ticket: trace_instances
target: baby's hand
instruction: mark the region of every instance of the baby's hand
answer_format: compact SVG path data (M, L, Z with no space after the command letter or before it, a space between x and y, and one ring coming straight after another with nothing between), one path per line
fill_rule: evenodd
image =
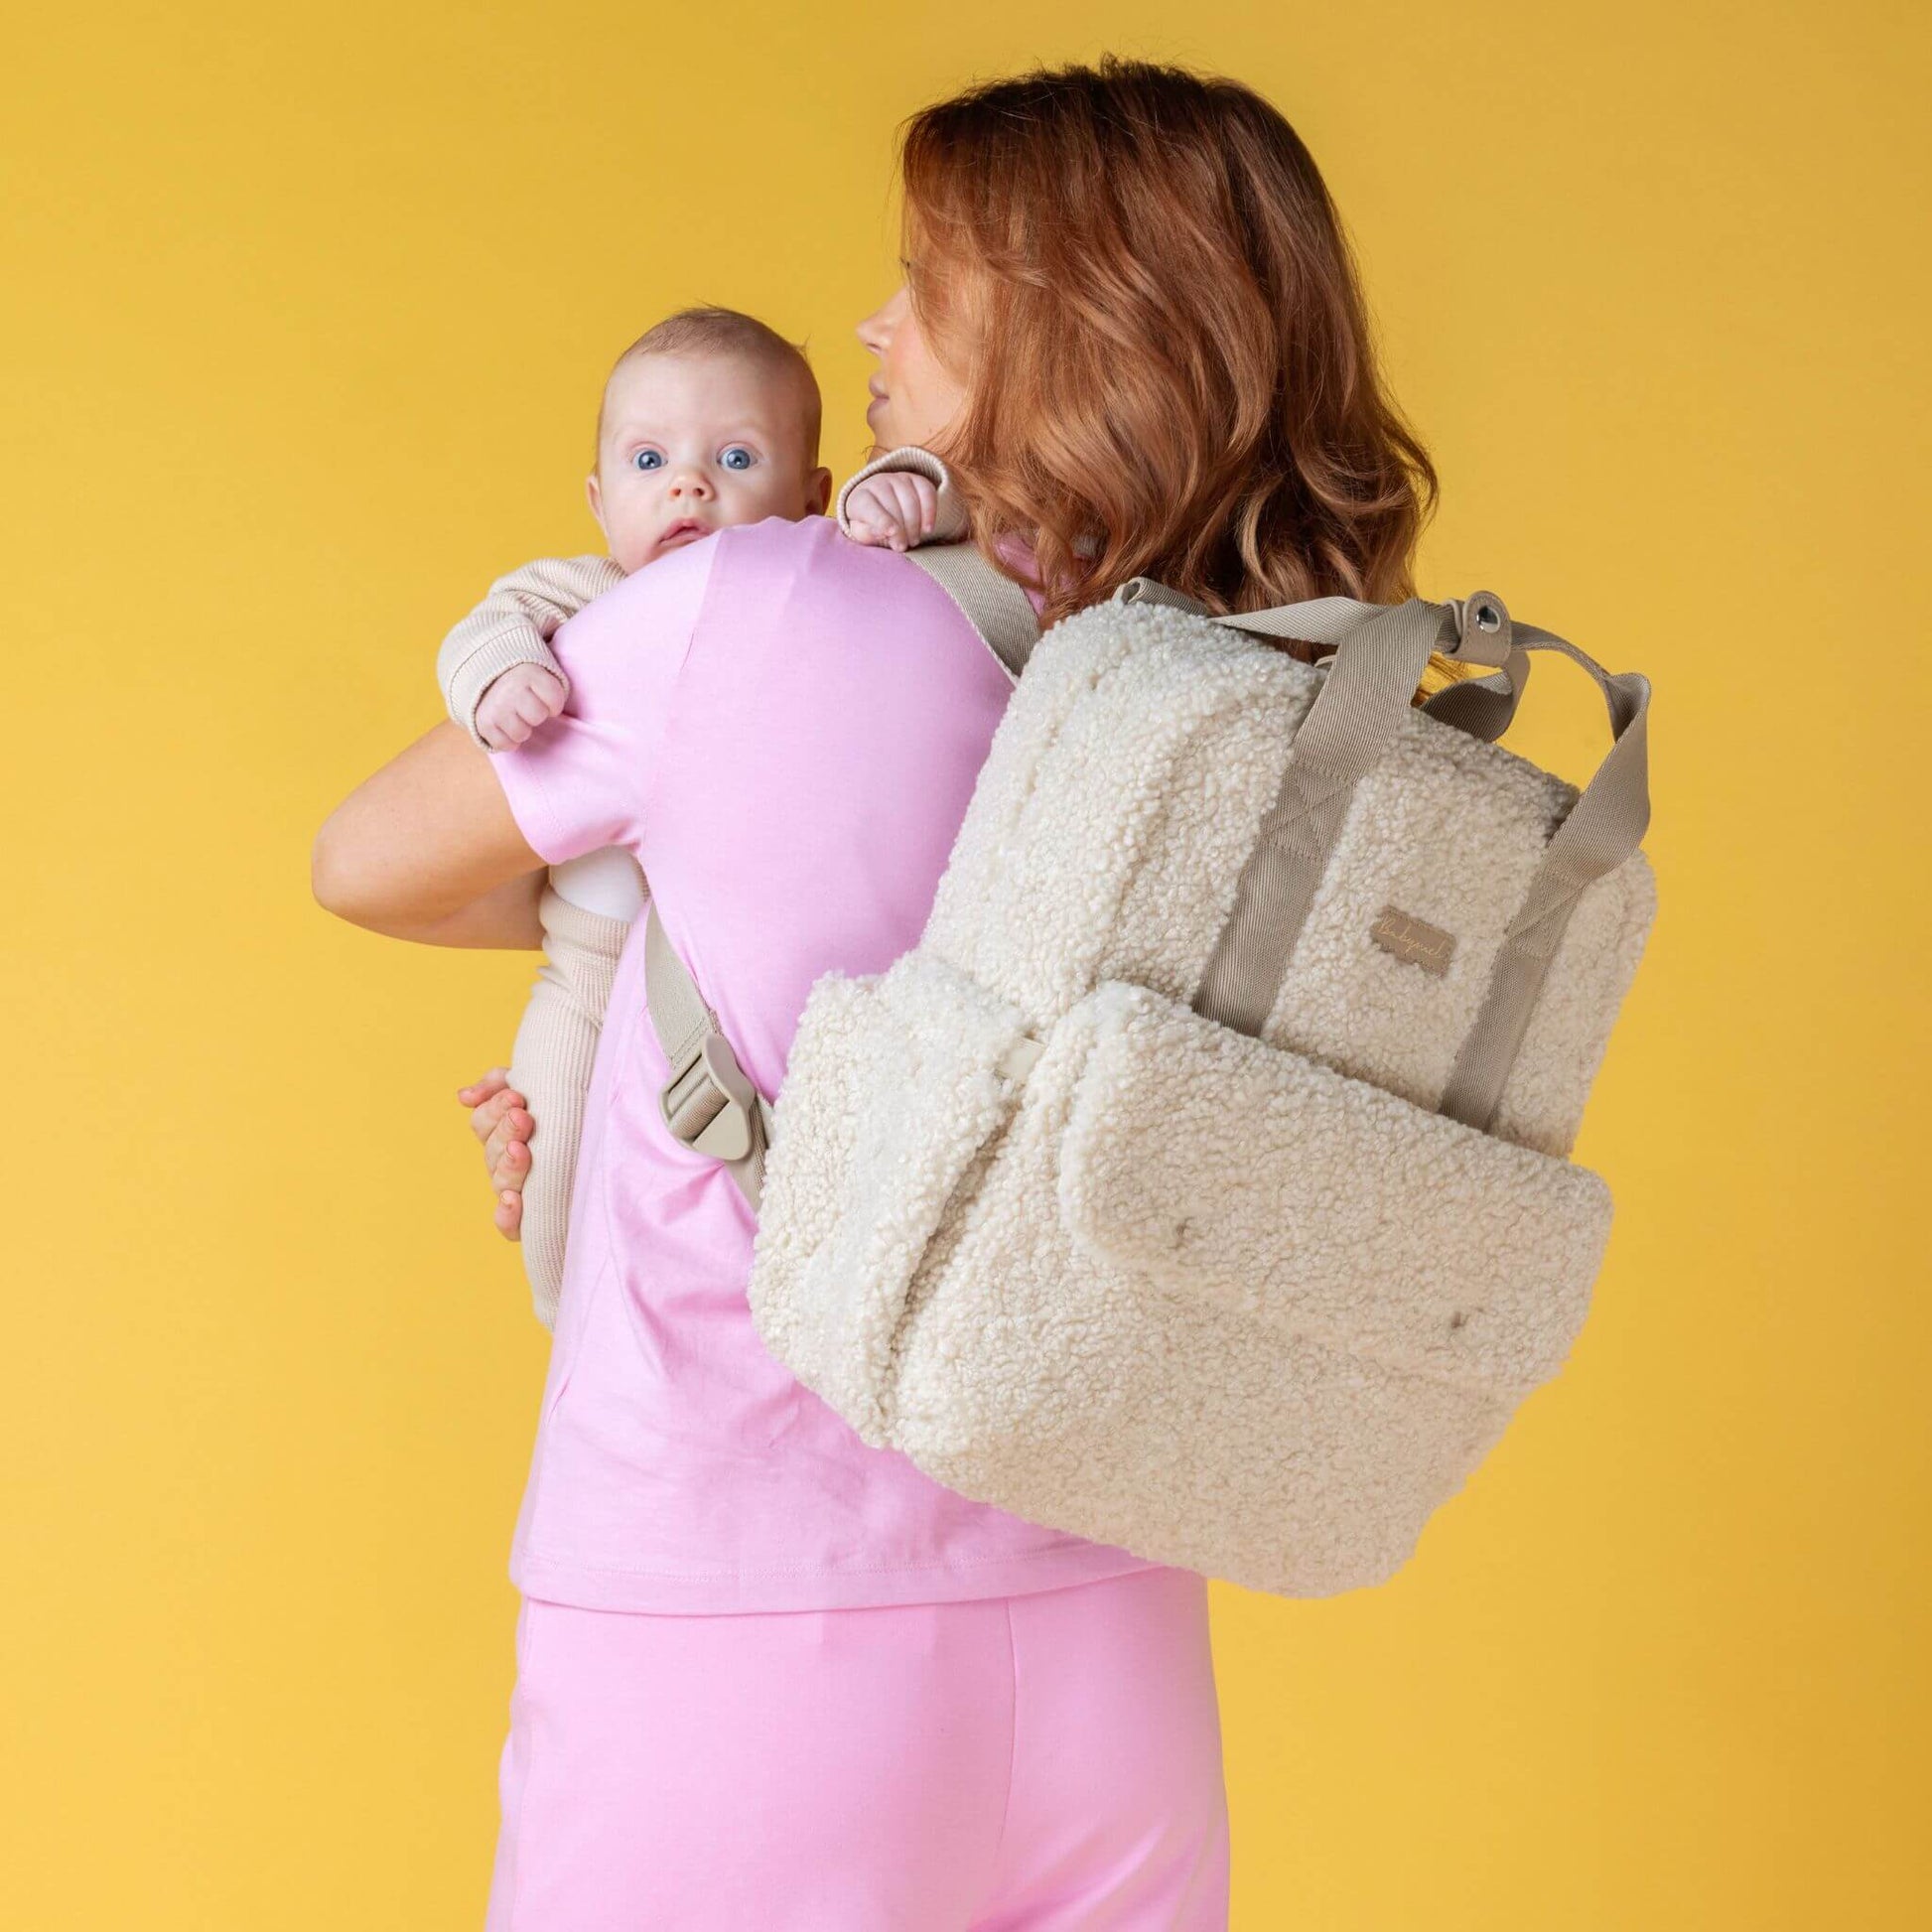
M492 1186L498 1194L492 1220L499 1233L509 1240L519 1240L522 1196L532 1153L527 1144L536 1124L523 1103L523 1094L509 1087L507 1068L491 1067L480 1082L458 1089L458 1100L471 1111L471 1128L483 1145Z
M848 534L857 542L889 546L902 552L932 534L936 514L937 488L929 479L915 472L887 471L866 480L852 490L844 508Z
M477 732L493 752L520 746L536 727L557 714L567 697L567 687L555 674L538 664L516 663L489 683L476 711Z

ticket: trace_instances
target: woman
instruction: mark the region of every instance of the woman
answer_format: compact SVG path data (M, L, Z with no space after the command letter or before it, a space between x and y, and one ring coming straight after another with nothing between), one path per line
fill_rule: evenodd
M1018 1519L939 1487L898 1454L869 1448L760 1347L745 1300L755 1221L725 1170L670 1139L656 1113L666 1067L643 1009L641 921L622 957L590 1093L568 1270L510 1574L522 1593L490 1932L636 1927L1200 1932L1227 1924L1227 1824L1203 1579ZM878 447L919 443L946 457L983 550L1004 560L1048 622L1147 573L1225 612L1334 593L1398 602L1436 480L1379 388L1351 258L1319 175L1287 122L1248 89L1165 68L1105 61L981 86L915 116L904 134L905 285L858 331L882 364L868 416ZM325 905L375 930L443 943L532 946L538 866L617 842L640 858L668 931L758 1087L774 1094L807 989L822 972L875 973L915 942L1009 687L948 598L904 555L849 544L822 518L724 530L625 580L556 633L574 690L568 709L518 751L487 756L440 724L340 806L317 842L316 891ZM479 1116L498 1184L514 1189L527 1122L498 1090Z

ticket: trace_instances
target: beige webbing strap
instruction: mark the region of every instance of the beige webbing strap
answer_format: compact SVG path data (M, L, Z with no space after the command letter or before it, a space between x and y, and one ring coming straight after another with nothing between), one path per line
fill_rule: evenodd
M1527 684L1531 662L1519 648L1498 651L1468 643L1450 653L1465 661L1497 664L1488 676L1466 677L1435 693L1416 709L1490 743L1501 737L1513 719ZM1352 627L1393 608L1337 595L1250 614L1214 617L1214 621L1291 642L1335 643ZM1145 603L1184 610L1200 616L1212 616L1203 603L1150 578L1135 578L1115 592L1115 603ZM1482 615L1496 615L1500 602L1479 593L1472 628L1486 634L1494 627L1482 621ZM1465 599L1446 601L1461 625Z
M769 1102L752 1086L689 973L672 948L658 918L654 894L646 907L645 991L648 1013L671 1073L659 1096L660 1114L671 1134L682 1143L723 1163L755 1212L759 1203L765 1154L772 1137L773 1111Z
M1233 907L1209 958L1192 1005L1204 1017L1256 1037L1268 1018L1359 780L1375 764L1409 705L1428 659L1454 621L1445 607L1416 598L1364 621L1316 607L1345 600L1325 600L1226 620L1235 627L1275 635L1304 635L1332 621L1340 631L1339 647L1327 664L1322 687L1295 736L1283 778L1238 881Z
M1480 1009L1460 1047L1438 1111L1487 1132L1523 1039L1534 1004L1583 889L1624 862L1640 845L1650 816L1647 736L1650 683L1640 672L1612 674L1568 641L1530 625L1511 625L1514 641L1524 648L1561 651L1587 671L1604 696L1613 738L1611 749L1553 836L1501 944Z
M1008 674L1016 683L1039 633L1036 613L1023 589L986 559L971 541L921 546L904 553L950 595Z
M1509 663L1485 676L1465 677L1435 692L1417 708L1428 715L1488 743L1500 739L1513 721L1527 685L1531 661L1520 648L1514 648Z

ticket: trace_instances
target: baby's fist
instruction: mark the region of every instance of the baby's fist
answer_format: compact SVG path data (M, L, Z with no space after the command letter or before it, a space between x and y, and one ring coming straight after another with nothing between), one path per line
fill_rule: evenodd
M476 711L477 732L493 752L520 746L538 726L559 712L568 693L563 680L543 666L520 662L500 674L488 685Z
M901 552L927 538L933 530L937 505L937 488L928 478L915 472L888 470L868 479L852 489L844 505L847 534L860 543L889 546Z

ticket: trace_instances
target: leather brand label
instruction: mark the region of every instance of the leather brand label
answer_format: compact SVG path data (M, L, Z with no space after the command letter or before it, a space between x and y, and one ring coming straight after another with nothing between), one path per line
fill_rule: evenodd
M1376 943L1399 959L1416 964L1439 976L1446 975L1455 944L1454 935L1403 911L1391 903L1383 906L1370 930L1370 936Z

